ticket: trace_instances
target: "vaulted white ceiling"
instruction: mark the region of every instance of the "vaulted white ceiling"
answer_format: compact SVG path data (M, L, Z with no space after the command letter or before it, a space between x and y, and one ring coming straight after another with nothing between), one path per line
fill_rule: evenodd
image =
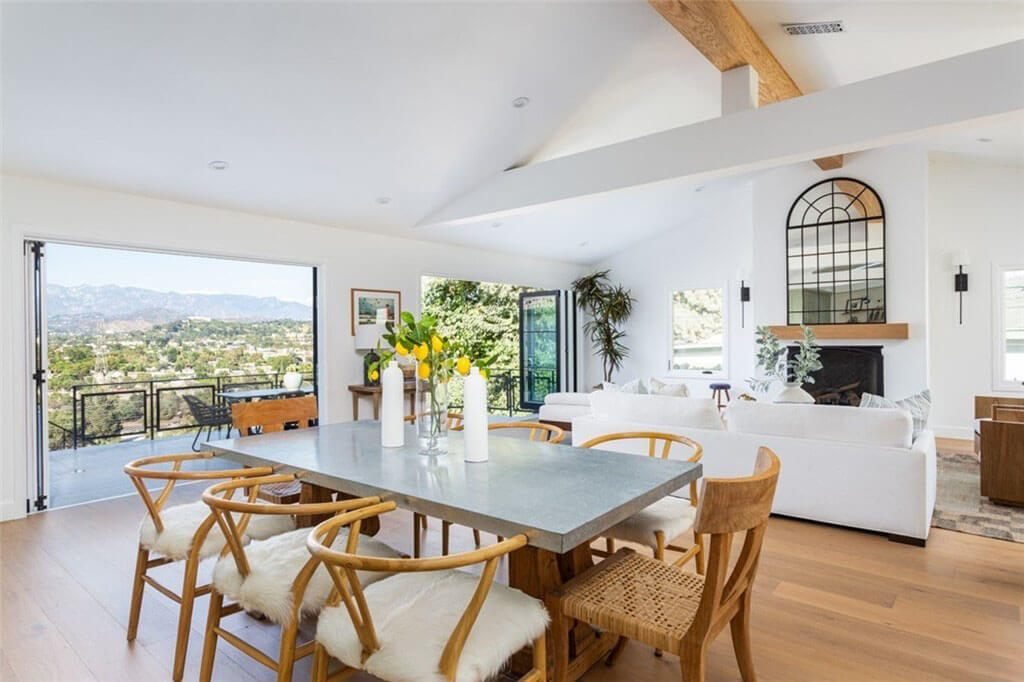
M377 232L521 251L525 243L544 244L541 254L589 262L639 238L677 224L729 193L729 186L696 193L693 187L660 187L649 197L631 194L598 200L587 210L539 212L496 227L413 229L424 217L508 166L564 155L719 115L718 72L645 2L506 2L242 3L2 3L3 170L166 198ZM1024 3L738 2L741 9L805 91L830 87L1024 36ZM844 18L849 32L839 36L789 38L780 32L778 22ZM218 172L206 166L213 159L228 161L231 168ZM528 107L513 108L513 99L530 97Z

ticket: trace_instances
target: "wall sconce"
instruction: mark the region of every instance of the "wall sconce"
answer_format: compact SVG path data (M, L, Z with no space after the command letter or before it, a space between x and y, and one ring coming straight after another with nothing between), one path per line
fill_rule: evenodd
M956 271L954 275L954 290L959 296L959 307L958 318L959 324L963 325L963 299L964 293L968 291L968 274L964 272L964 267L970 264L969 256L966 251L961 250L953 253L951 257L952 264Z
M745 306L751 299L750 287L746 282L747 273L743 270L741 270L737 273L737 277L740 281L740 287L739 289L741 305L741 328L745 328Z

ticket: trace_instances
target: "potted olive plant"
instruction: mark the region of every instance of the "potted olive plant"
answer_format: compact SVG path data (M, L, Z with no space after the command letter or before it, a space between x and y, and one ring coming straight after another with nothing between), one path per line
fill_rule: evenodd
M757 368L761 370L761 377L748 379L748 383L753 391L767 393L776 381L782 382L785 386L774 398L775 403L815 403L814 398L801 386L814 383L813 372L820 370L823 366L820 360L820 347L817 343L813 330L809 327L801 325L803 336L797 343L798 352L792 360L786 360L786 349L775 334L767 326L759 326L756 331L757 359Z

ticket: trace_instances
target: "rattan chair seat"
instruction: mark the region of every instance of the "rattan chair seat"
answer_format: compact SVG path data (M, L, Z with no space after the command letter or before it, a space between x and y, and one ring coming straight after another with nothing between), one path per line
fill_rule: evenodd
M658 648L675 652L679 651L682 640L693 621L704 589L704 578L625 548L561 588L565 616L590 623L597 627Z

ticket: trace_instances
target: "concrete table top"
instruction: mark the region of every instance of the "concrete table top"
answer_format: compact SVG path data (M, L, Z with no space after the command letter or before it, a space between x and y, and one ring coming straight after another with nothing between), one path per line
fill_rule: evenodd
M488 462L470 463L464 462L462 432L449 432L448 454L431 457L420 454L414 426L407 426L404 448L381 448L379 422L357 421L204 443L202 448L246 465L282 465L283 472L306 472L302 480L357 496L378 495L408 509L505 537L526 533L530 545L563 554L702 475L701 464L536 442L520 438L490 435Z

